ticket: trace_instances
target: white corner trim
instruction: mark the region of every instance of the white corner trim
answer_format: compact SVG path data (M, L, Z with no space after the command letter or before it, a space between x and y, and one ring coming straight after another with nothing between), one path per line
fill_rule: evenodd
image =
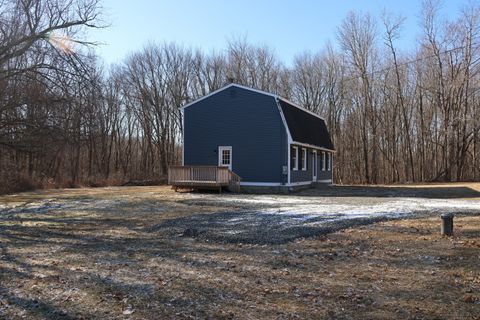
M275 98L275 101L279 112L285 129L287 134L288 140L289 142L293 140L292 139L289 128L287 124L286 120L281 107L279 103L278 98Z
M183 109L181 109L180 114L181 114L182 132L182 166L186 165L185 164L185 127L184 114Z
M290 139L288 139L287 146L287 183L290 183L291 181L291 159L290 161L291 155L291 143Z
M291 181L291 156L290 152L292 140L291 134L281 107L279 101L278 97L275 97L275 102L277 106L277 108L281 117L283 125L285 129L287 136L287 146L286 144L287 150L287 183L289 184Z

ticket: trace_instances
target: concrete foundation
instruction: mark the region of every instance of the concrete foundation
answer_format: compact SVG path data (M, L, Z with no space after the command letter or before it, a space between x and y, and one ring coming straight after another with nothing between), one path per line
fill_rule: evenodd
M240 191L241 193L256 194L286 194L298 192L304 190L311 188L317 187L320 183L312 183L307 185L287 186L241 186Z

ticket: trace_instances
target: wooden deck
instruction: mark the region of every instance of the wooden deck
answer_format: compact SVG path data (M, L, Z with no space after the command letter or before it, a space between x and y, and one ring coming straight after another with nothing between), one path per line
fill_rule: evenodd
M222 188L227 188L233 192L240 192L240 184L241 178L227 167L215 166L170 166L168 173L168 184L172 186L176 191L179 188L204 189L217 189L221 192Z

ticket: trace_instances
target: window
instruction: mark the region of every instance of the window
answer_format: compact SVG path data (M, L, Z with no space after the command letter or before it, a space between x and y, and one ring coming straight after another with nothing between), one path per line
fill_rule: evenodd
M327 164L328 171L331 171L332 167L332 154L330 153L328 153L328 166Z
M324 169L322 169L324 166L323 152L320 152L318 156L320 164L319 165L319 169L322 170Z
M291 151L291 167L294 171L298 170L298 147L292 146Z
M222 159L221 164L225 166L229 166L230 164L230 150L228 149L223 149L222 152Z
M325 171L326 169L326 153L324 152L322 152L322 171Z
M301 157L302 171L306 171L307 169L307 150L304 148L302 148Z
M218 165L228 167L231 171L232 167L232 147L230 146L219 146L218 159Z

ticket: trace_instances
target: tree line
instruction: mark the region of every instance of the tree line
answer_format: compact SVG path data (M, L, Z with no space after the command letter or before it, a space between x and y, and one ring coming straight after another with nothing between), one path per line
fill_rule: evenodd
M479 180L480 132L479 110L480 8L475 3L464 7L457 19L445 20L440 17L438 3L425 0L421 10L421 32L411 50L402 50L398 45L405 18L385 13L378 19L368 14L352 12L338 26L335 44L328 44L322 51L298 53L290 67L284 64L270 47L253 45L243 38L228 41L225 51L208 53L170 43L150 43L116 65L104 66L95 54L95 43L84 39L85 29L103 27L99 0L5 0L0 2L0 192L11 192L34 187L121 184L133 180L163 182L169 165L181 162L182 121L179 107L225 85L232 79L237 83L278 94L299 104L325 118L337 151L334 162L335 180L340 183L380 183Z

